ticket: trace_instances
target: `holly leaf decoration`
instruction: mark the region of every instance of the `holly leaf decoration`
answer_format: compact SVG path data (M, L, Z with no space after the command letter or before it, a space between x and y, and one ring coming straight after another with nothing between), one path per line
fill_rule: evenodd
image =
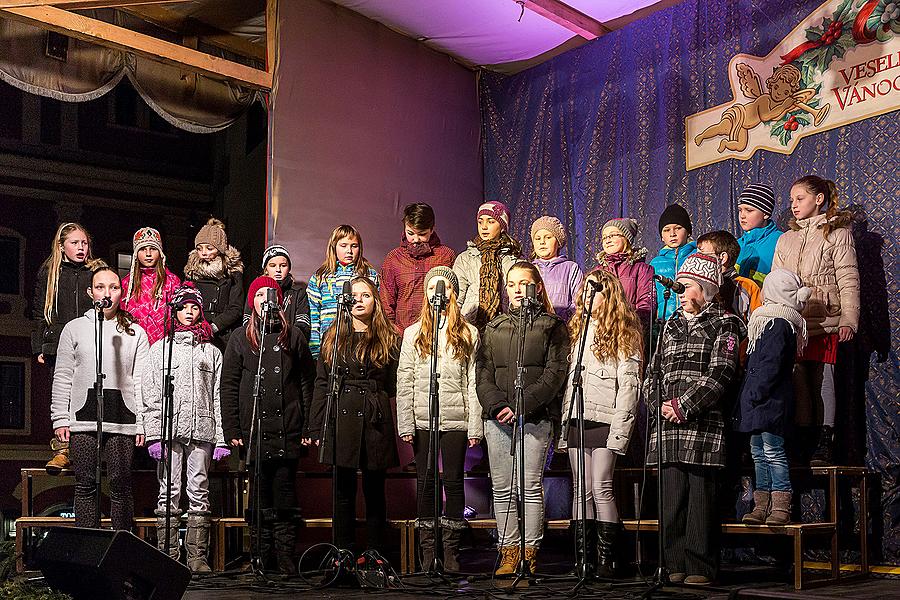
M802 126L808 126L810 123L809 117L802 112L798 112L794 114L796 122L798 122Z

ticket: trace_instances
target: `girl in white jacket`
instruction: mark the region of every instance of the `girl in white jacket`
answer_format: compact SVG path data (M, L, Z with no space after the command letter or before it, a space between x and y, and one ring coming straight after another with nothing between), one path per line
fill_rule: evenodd
M588 275L577 300L576 311L569 324L573 353L562 413L564 427L567 418L571 415L561 448L567 445L573 472L573 526L579 563L596 572L599 577L612 577L619 523L613 490L613 473L617 455L625 455L634 423L637 404L642 351L642 332L640 320L627 300L618 277L598 268ZM584 306L590 289L588 282L597 282L600 288L594 296L588 328L582 375L584 398L584 444L579 440L576 411L570 412L575 355L582 333ZM578 452L583 452L585 465L586 531L579 520L582 494L577 475ZM582 539L586 535L588 556L582 556Z
M170 348L166 335L151 346L148 362L141 381L146 439L150 456L158 461L159 496L156 511L159 549L164 551L168 535L170 556L177 561L179 556L178 534L181 512L180 506L182 473L186 470L186 485L189 504L185 543L188 567L195 572L210 572L206 554L209 540L210 518L208 491L208 470L212 459L221 460L229 456L230 451L225 445L221 423L220 396L220 380L223 360L221 352L211 342L214 333L203 312L203 299L200 291L188 284L175 290L172 302L176 306L174 342L171 348L173 397L172 408L172 465L170 522L166 522L167 485L166 458L162 440L168 432L162 418L164 380Z
M128 313L120 308L122 286L118 274L107 266L94 269L89 289L84 290L92 303L107 300L109 307L98 310L92 307L82 316L67 322L60 335L52 391L51 418L56 438L61 442L71 442L71 458L75 476L74 508L76 527L100 528L100 520L95 499L98 483L95 476L96 461L97 417L95 329L98 317L103 318L102 357L103 386L102 459L106 464L109 489L111 522L114 529L131 530L133 517L132 466L134 447L144 445L144 430L140 397L140 380L148 352L147 335Z
M433 310L430 304L438 282L443 280L447 294L447 308L442 312L438 339L439 407L440 451L443 468L443 483L446 496L445 516L441 517L444 567L451 572L459 572L458 550L461 531L467 526L463 516L464 505L464 462L467 448L479 444L483 436L483 424L480 407L476 394L475 352L478 341L478 330L463 318L457 303L458 280L452 269L438 265L427 273L424 281L425 299L420 319L404 331L398 370L397 397L398 434L404 441L414 446L417 474L418 521L423 567L429 568L434 558L434 520L441 515L434 515L434 481L428 449L430 444L429 393L431 356L433 337Z

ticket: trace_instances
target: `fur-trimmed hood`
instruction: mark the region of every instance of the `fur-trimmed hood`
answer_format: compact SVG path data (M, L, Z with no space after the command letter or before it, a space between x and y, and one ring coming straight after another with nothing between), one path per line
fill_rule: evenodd
M624 260L629 264L633 265L638 262L644 262L649 251L645 247L641 247L632 251ZM617 253L613 255L608 255L606 252L602 251L595 256L598 265L605 265L611 262L620 262L614 258L625 253Z
M790 228L795 231L799 231L804 226L813 226L821 228L828 224L831 226L831 230L845 227L849 227L853 219L853 212L846 210L835 212L831 218L827 218L826 213L798 221L796 218L791 218L789 222ZM803 221L804 223L798 222Z
M221 254L211 261L202 261L196 248L190 252L184 271L185 277L190 280L213 279L219 279L237 273L242 273L244 269L239 250L229 245L225 254Z

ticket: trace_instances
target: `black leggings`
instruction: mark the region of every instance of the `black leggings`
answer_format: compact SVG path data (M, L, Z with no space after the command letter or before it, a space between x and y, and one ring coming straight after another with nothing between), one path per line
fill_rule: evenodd
M110 515L113 529L131 531L133 522L132 463L135 445L134 435L116 434L103 434L101 453L106 466L109 487L110 507ZM100 528L100 520L95 499L97 484L95 476L96 462L96 432L72 433L70 440L70 448L76 481L74 495L75 521L77 527Z
M334 525L335 543L339 549L353 549L355 540L357 480L357 468L335 467L335 482L336 492L334 514ZM362 472L362 485L366 509L367 548L377 550L383 553L386 522L386 503L385 492L386 470L364 470Z
M466 431L441 431L439 435L440 453L442 468L442 483L446 495L445 516L450 519L462 519L465 501L464 488L464 464L468 440ZM417 477L417 496L418 500L417 513L420 518L434 518L434 482L433 471L429 455L430 437L430 430L417 429L414 439L414 443Z
M298 463L298 459L283 459L267 459L260 462L260 479L259 486L260 508L263 521L288 521L298 514L298 502L296 492L296 483ZM250 501L251 513L251 520L255 519L254 509L257 495L256 490L252 488ZM249 467L252 478L253 472L252 463Z

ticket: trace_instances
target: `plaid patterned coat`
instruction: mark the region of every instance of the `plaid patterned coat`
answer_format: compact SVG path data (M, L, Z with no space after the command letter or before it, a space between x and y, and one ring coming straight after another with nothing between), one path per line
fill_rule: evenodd
M710 303L695 319L688 320L680 308L667 323L663 331L661 401L673 400L673 406L685 422L677 424L664 419L662 429L663 463L682 463L718 467L725 467L723 397L729 389L737 371L740 341L746 336L746 329L737 316L727 313L718 303ZM649 374L645 386L651 419L648 464L657 464L656 431L656 405L654 401L653 378Z

